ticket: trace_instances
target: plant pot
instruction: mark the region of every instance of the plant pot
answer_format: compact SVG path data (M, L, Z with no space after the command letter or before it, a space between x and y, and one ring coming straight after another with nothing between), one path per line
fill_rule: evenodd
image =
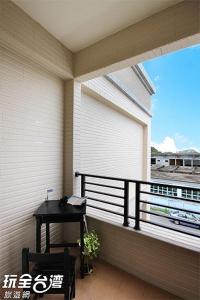
M93 273L93 266L92 261L87 258L85 259L84 268L84 273L85 275L89 275Z

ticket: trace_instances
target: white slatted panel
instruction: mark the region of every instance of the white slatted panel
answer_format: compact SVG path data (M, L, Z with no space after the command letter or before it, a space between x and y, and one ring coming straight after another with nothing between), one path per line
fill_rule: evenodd
M0 47L0 209L0 276L6 273L14 273L20 271L21 259L21 249L26 246L34 250L35 244L35 222L32 216L34 211L45 198L47 188L54 188L54 193L50 196L53 198L59 198L62 194L63 188L62 183L62 179L63 115L63 86L62 81L41 70L37 67L27 63ZM61 226L52 226L52 232L51 237L53 241L61 239Z
M81 168L83 172L90 173L95 173L99 175L106 175L138 179L142 179L143 173L143 126L125 115L113 109L101 102L83 93L82 96L82 112L81 135Z
M128 178L143 179L143 161L144 157L143 148L143 126L125 115L84 93L82 95L82 112L81 135L81 172L107 176L112 176ZM87 196L93 197L120 204L123 204L123 199L91 193L92 192L87 192ZM123 196L123 191L113 189L87 185L88 189L115 194L119 196ZM88 200L88 204L90 204L121 212L124 210L118 207L114 207L108 204L102 204L95 201ZM97 182L110 185L114 185L124 187L121 183L107 180L88 178L88 181L93 182ZM134 186L130 184L130 200L131 198L130 209L132 212L134 208ZM90 210L88 207L88 213Z

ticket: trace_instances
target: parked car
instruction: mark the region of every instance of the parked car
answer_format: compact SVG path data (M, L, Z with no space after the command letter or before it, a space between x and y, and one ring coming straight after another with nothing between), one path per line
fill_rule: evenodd
M176 220L172 219L170 220L174 223L178 225L181 224L187 226L193 227L197 227L200 228L200 215L195 214L187 212L177 211L170 211L170 216L174 218L176 218ZM194 224L187 223L188 220Z

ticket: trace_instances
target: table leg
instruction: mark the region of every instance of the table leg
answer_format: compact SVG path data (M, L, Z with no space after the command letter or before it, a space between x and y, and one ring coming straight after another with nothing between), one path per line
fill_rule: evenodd
M37 218L36 221L36 251L37 253L41 253L41 222L40 218Z
M50 225L47 221L46 226L46 248L45 252L48 253L49 253L50 247Z
M84 248L84 222L83 218L81 218L80 227L80 272L81 278L84 278L84 254L83 256Z

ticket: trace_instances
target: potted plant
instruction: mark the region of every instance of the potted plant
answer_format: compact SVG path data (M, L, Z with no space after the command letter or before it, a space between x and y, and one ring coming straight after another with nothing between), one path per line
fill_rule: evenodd
M84 269L85 274L91 274L93 271L93 263L92 265L93 260L99 256L100 248L100 241L98 236L95 230L90 231L92 232L86 232L84 235L84 252L83 252L85 260ZM79 242L80 244L80 241Z

